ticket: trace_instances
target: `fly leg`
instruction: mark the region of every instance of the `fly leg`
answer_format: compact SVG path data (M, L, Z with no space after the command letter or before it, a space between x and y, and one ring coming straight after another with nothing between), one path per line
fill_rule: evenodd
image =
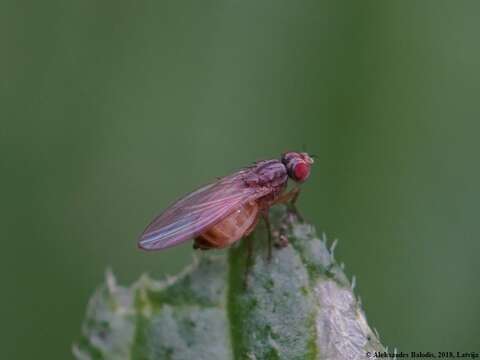
M284 194L279 197L276 202L277 203L285 204L287 207L287 211L286 215L282 220L279 225L279 229L277 239L275 243L275 247L279 248L283 248L287 246L289 242L287 235L288 230L294 219L304 223L303 217L296 206L296 202L300 193L300 187L296 187Z
M289 203L289 211L296 216L299 221L303 223L304 222L304 218L303 217L299 211L296 205L296 202L300 193L301 189L299 187L292 189L292 197Z
M243 285L245 290L248 288L248 278L251 266L252 266L253 258L253 246L252 237L249 233L245 238L247 250L246 264L245 269Z
M281 195L277 201L277 203L282 203L287 205L287 209L289 214L295 216L300 222L304 222L304 218L303 217L300 213L296 205L296 202L300 193L301 189L299 187L295 187L287 193L283 195Z
M263 212L262 210L262 216L265 222L267 230L268 238L268 253L267 258L268 262L270 262L272 258L272 232L271 223L270 223L268 210L264 210Z

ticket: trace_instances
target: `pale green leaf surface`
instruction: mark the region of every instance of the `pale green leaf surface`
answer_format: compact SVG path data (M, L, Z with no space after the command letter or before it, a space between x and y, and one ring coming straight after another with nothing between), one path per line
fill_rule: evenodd
M89 303L80 341L73 347L76 359L133 359L138 360L169 359L173 360L260 359L366 359L366 352L385 351L378 338L368 325L360 304L353 292L351 284L329 250L325 239L318 239L312 226L296 221L281 207L272 212L272 221L275 232L284 231L291 245L283 248L274 248L272 261L267 261L266 232L264 226L258 226L252 237L254 249L252 262L248 272L246 289L244 285L246 271L246 240L228 251L200 253L191 266L175 277L159 281L144 276L128 288L118 286L112 274L108 271L105 283L96 292Z

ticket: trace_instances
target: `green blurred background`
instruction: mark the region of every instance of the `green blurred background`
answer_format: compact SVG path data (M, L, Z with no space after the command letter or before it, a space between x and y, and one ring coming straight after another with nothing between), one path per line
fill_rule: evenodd
M304 148L319 156L310 180L306 185L299 204L305 216L330 238L341 239L335 256L346 264L348 275L355 275L370 324L378 329L385 344L406 351L479 351L480 308L478 218L479 200L479 127L480 1L92 1L5 1L0 4L1 74L1 234L1 359L71 359L71 345L78 336L87 302L109 265L125 285L146 271L157 277L175 273L192 260L191 244L158 253L143 253L136 249L136 238L153 215L186 191L258 159L276 157L284 150Z

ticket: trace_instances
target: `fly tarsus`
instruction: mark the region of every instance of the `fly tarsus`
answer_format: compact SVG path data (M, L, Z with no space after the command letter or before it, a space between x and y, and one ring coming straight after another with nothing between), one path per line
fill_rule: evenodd
M289 203L287 206L288 218L291 223L292 223L296 220L302 223L306 222L305 221L303 216L302 216L295 203Z
M279 234L277 239L274 244L274 245L277 249L281 249L287 247L289 243L289 242L288 238L286 234Z

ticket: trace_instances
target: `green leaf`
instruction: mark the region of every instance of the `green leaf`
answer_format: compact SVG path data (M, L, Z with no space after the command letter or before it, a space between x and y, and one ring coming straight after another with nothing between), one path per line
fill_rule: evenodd
M112 273L107 271L106 281L95 293L89 303L81 338L73 348L76 359L170 359L174 360L201 359L209 360L244 359L364 359L367 352L386 351L368 325L360 303L354 294L352 285L345 275L342 268L333 258L333 249L328 250L326 238L319 239L311 225L298 222L282 206L271 212L275 237L280 233L288 236L289 246L274 249L271 261L267 259L267 232L263 225L258 226L251 239L254 252L247 272L247 240L228 251L206 252L196 257L193 264L175 277L160 281L144 276L128 288L118 286Z

